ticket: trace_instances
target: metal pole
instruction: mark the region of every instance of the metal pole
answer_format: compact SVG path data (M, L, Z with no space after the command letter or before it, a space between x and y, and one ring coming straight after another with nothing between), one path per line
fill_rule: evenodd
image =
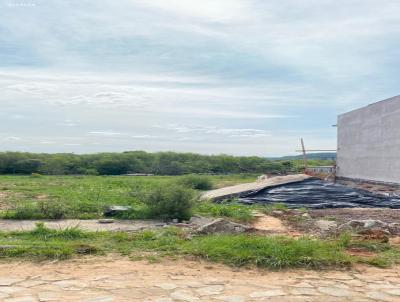
M301 142L303 157L304 162L305 172L307 172L308 165L307 164L307 159L306 152L304 144L303 138L301 138Z

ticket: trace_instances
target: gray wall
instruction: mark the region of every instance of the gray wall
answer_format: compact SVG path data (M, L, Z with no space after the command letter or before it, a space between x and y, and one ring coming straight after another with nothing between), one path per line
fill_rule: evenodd
M338 117L338 135L337 176L342 177L400 184L400 95L392 98L343 114Z

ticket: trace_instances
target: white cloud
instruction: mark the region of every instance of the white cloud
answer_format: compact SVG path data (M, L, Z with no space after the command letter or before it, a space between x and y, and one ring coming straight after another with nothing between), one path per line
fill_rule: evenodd
M120 136L125 134L123 134L118 132L110 131L91 131L88 133L93 135L108 136Z
M55 142L51 141L40 141L39 144L43 144L48 145L55 144Z
M144 134L142 135L134 135L130 136L131 138L140 139L152 139L159 138L159 136L151 135Z
M224 22L242 20L248 15L248 6L245 1L235 0L206 0L198 1L176 0L154 0L150 1L139 1L140 4L164 10L184 17L193 18L198 18L201 20L213 22Z
M267 137L271 135L268 131L260 129L232 128L223 128L212 126L189 126L183 125L172 124L164 126L157 125L154 127L166 129L179 133L196 133L210 135L218 135L234 137Z
M4 141L20 141L21 139L20 137L12 136L8 137L3 138Z
M334 132L330 128L337 114L398 93L399 43L400 25L398 1L353 0L256 1L238 0L207 0L201 1L179 0L123 0L116 2L99 0L92 3L83 1L73 4L57 1L36 6L34 10L3 6L0 11L0 27L13 35L1 35L0 66L0 129L7 129L4 136L23 137L26 150L36 146L40 150L60 150L63 144L82 142L71 138L82 135L84 143L75 150L92 150L142 148L154 150L191 150L205 152L292 152L299 136L304 135L319 148L334 143ZM166 125L176 124L175 129L151 127L156 123ZM57 144L37 146L48 138Z

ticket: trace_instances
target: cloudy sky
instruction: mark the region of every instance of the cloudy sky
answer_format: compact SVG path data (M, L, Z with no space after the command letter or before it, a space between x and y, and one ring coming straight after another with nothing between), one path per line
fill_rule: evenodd
M38 152L73 152L80 153L134 150L160 151L164 150L270 156L293 154L299 147L299 138L304 137L308 148L336 148L336 129L332 127L338 114L399 94L400 4L398 0L170 0L69 0L0 0L0 150L16 150Z

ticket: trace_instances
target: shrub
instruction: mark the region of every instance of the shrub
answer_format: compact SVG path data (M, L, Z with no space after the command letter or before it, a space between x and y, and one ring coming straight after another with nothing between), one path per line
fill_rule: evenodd
M191 211L195 201L198 198L196 193L192 190L178 185L162 186L159 185L154 187L148 191L141 194L140 198L144 204L146 204L149 209L149 213L151 218L171 219L175 218L181 220L189 219L191 216Z
M31 173L31 177L34 178L39 178L43 176L39 173Z
M54 219L60 219L65 217L67 210L63 203L59 201L50 201L44 200L38 202L38 208L40 212L45 218Z
M2 213L1 217L7 219L46 219L44 218L53 219L60 219L66 217L67 210L65 206L59 201L54 201L42 200L38 202L33 202L18 204L12 209L10 209Z
M192 175L188 175L180 179L180 184L181 184L186 187L189 188L197 190L210 190L213 188L213 184L209 177L205 176Z
M24 204L20 204L16 205L13 209L10 209L2 213L1 217L5 219L40 219L45 218L34 203L22 203Z

